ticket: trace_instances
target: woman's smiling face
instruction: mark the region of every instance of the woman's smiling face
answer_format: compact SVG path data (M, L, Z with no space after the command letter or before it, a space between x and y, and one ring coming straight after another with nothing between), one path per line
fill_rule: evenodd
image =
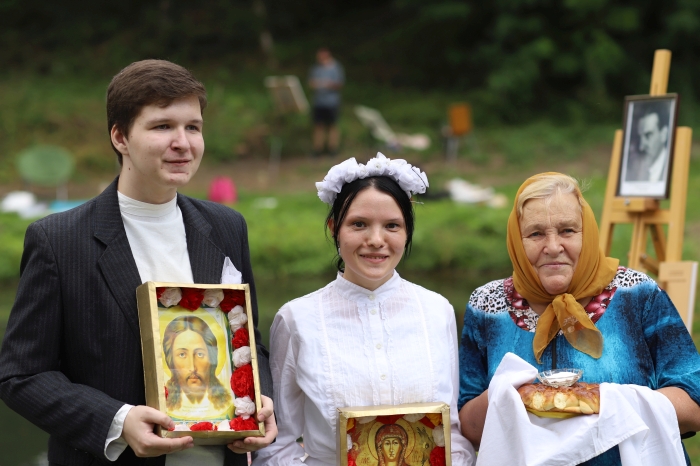
M566 292L572 280L583 245L583 235L581 206L575 194L557 194L549 199L531 199L524 204L522 216L519 221L521 234L524 248L529 261L537 273L543 287L550 295L557 295Z
M359 192L353 200L341 225L336 230L335 225L329 224L331 231L338 235L339 251L345 265L344 278L353 283L369 290L374 290L390 279L403 255L407 237L405 223L401 210L393 197L373 187L370 187Z

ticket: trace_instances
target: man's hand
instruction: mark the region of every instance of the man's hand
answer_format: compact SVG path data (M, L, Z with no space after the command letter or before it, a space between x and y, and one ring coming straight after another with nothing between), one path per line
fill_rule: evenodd
M154 433L154 426L159 425L167 429L174 428L174 423L167 415L147 406L134 406L128 413L124 421L122 436L138 457L153 457L186 449L195 446L192 437L170 438L162 438Z
M278 432L274 415L273 406L273 402L269 397L261 395L262 407L257 415L258 420L265 423L265 437L248 437L242 440L237 440L228 445L228 448L234 452L241 454L259 450L269 445L275 438Z

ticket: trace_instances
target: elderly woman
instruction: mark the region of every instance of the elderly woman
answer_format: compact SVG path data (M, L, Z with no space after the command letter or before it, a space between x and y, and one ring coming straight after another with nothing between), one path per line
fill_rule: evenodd
M583 198L577 182L571 177L557 173L544 173L529 178L519 189L508 221L507 244L514 271L512 277L491 282L477 289L471 296L466 310L460 352L460 394L458 402L463 434L476 446L480 445L488 403L488 386L505 353L512 352L540 370L571 367L583 370L583 380L592 383L606 382L645 386L664 394L675 408L681 434L697 431L700 427L700 356L677 311L666 294L645 274L618 266L618 260L604 256L599 247L598 229L592 210ZM589 465L621 464L616 446L583 464Z

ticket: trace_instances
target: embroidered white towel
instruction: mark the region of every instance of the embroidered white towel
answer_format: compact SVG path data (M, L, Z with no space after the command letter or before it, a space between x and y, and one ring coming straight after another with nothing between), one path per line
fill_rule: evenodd
M489 402L484 431L476 465L535 465L564 466L580 464L619 444L622 465L685 465L684 457L674 408L665 396L646 387L603 383L601 387L601 414L584 415L566 419L541 418L526 411L516 388L535 379L538 370L512 353L508 353L502 360L489 386Z

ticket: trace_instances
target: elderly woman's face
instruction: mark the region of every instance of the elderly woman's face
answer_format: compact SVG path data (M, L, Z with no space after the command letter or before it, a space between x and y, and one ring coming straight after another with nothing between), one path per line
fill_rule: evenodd
M529 261L535 269L544 288L549 294L556 295L566 292L571 282L582 248L582 216L579 202L576 196L571 194L556 195L547 202L545 199L532 199L524 203L522 217L519 222L524 249Z

